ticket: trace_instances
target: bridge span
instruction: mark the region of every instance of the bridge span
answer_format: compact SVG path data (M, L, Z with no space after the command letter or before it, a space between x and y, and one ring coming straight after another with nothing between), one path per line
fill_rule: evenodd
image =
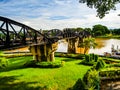
M76 53L76 48L81 41L82 43L83 38L87 37L91 34L90 33L84 30L85 31L80 31L68 28L67 28L63 30L55 29L49 30L46 32L42 33L39 31L31 27L21 23L14 20L12 20L8 18L0 16L0 50L8 48L23 46L25 45L30 46L30 50L33 54L35 60L37 60L42 61L40 60L47 61L52 60L54 59L50 59L54 57L54 52L55 52L57 48L57 44L58 40L63 39L67 39L68 43L68 52L71 53L71 52Z
M35 29L31 27L16 21L9 19L5 17L0 16L0 49L7 48L16 47L14 46L28 45L42 43L53 43L61 39L66 38L73 38L77 37L82 38L87 36L90 34L86 31L75 31L71 29L67 29L63 30L64 31L58 29L54 29L50 30L45 33L42 33Z

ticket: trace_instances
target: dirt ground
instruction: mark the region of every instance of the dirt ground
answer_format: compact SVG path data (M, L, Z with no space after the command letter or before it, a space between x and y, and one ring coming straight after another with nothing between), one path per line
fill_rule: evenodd
M120 90L120 80L116 81L118 80L113 81L115 80L111 80L109 81L103 81L101 82L101 86L100 90Z

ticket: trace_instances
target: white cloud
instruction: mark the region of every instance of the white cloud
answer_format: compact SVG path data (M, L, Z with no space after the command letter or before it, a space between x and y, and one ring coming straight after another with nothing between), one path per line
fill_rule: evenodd
M36 29L51 29L56 28L61 29L71 27L75 27L73 28L80 27L91 27L96 24L100 24L105 25L109 28L120 28L120 16L117 16L117 14L120 14L120 4L116 6L118 7L117 11L111 11L110 14L106 15L107 16L102 19L98 19L100 18L96 17L96 13L95 9L91 9L86 6L87 5L81 4L77 1L79 0L51 0L51 3L50 0L29 0L29 2L24 0L21 0L20 2L16 0L10 0L10 2L0 4L0 11L1 15L9 17L14 20L21 22L32 27ZM55 20L51 18L58 17L61 16L61 18L62 19ZM67 18L62 18L63 17L69 17Z

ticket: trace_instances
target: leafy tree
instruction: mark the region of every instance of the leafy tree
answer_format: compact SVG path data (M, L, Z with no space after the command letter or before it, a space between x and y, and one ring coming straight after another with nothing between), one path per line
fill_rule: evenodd
M105 30L105 33L108 34L110 33L110 30L105 26L103 26Z
M120 28L118 29L111 29L112 34L115 35L120 35Z
M80 27L75 29L78 31L83 31L84 29Z
M104 35L110 33L110 32L107 27L99 24L98 25L94 25L92 31L92 32L94 36L99 36Z
M89 48L95 48L96 44L97 45L94 38L86 38L82 41L84 42L81 42L79 47L85 48L84 49L84 54L86 54L86 52L87 52Z
M90 8L95 8L97 12L97 16L100 18L102 18L106 15L104 14L108 14L110 10L116 10L115 4L116 5L118 3L120 3L120 0L79 0L80 3L86 3L86 5Z
M92 34L92 32L91 28L84 28L84 30L90 32L88 33Z

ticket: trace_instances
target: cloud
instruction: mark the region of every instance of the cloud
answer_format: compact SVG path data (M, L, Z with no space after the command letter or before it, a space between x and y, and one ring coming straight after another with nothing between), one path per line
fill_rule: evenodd
M120 4L117 5L118 10L116 11L111 11L110 14L106 15L106 17L102 19L100 19L97 17L96 16L96 11L97 10L88 8L85 4L81 4L77 1L79 0L19 0L21 1L15 0L0 0L0 14L3 16L5 16L14 20L21 22L34 28L39 30L40 29L51 29L55 28L60 29L71 27L71 28L80 27L91 27L96 24L102 24L107 26L110 28L119 28L120 24L120 16L117 16L117 14L120 14Z
M53 16L48 18L51 20L60 20L69 19L71 17L67 16Z

